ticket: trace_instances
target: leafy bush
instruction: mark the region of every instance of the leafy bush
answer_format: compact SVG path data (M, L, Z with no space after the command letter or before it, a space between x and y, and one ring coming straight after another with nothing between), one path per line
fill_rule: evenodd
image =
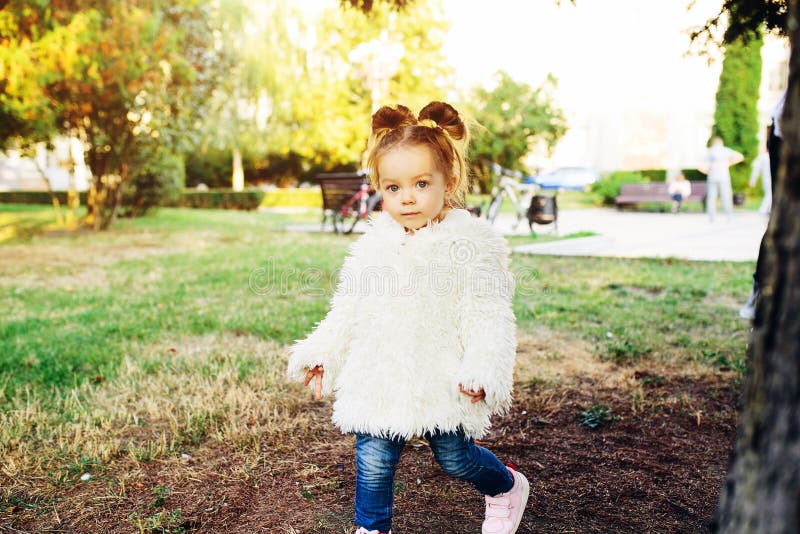
M35 204L51 204L51 198L49 193L45 191L4 191L0 193L0 203ZM62 205L65 205L67 200L67 191L56 191L54 193ZM79 192L81 205L86 205L87 196L87 192Z
M298 182L309 181L319 172L352 172L358 169L357 163L341 163L329 159L318 153L319 159L310 160L292 151L285 154L259 154L244 150L242 156L242 161L245 184L272 183L281 188L293 185ZM230 150L209 149L201 153L192 153L186 156L186 186L191 188L203 183L211 189L222 189L231 187L232 155Z
M597 203L604 205L614 205L615 198L619 195L622 184L629 183L644 183L648 181L646 177L639 171L617 171L605 175L591 186L591 191L595 196Z
M181 207L196 208L226 209L249 210L253 210L259 207L265 194L262 190L248 190L239 192L228 189L217 189L219 190L199 191L183 191L174 202L170 202L164 205Z
M644 169L640 171L640 172L645 179L649 182L665 182L667 177L667 173L666 169Z
M123 187L122 195L121 215L134 217L143 215L151 208L176 201L184 188L185 172L184 162L182 157L164 150L158 150L152 157L148 159L130 180Z
M195 152L187 154L185 163L186 187L195 187L200 184L204 184L210 188L225 188L231 186L232 164L232 152L228 150L208 149L209 150ZM248 165L243 160L243 165L247 179Z
M706 175L697 169L682 169L682 171L687 180L692 181L706 181Z

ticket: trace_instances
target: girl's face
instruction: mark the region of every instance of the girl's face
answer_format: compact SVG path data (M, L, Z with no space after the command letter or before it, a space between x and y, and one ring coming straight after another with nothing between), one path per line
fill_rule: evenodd
M380 178L380 188L383 198L383 209L389 212L392 218L411 232L425 226L429 220L435 220L441 214L444 207L445 195L450 189L446 182L444 175L436 166L430 150L423 146L414 145L397 147L388 151L378 162L378 174Z

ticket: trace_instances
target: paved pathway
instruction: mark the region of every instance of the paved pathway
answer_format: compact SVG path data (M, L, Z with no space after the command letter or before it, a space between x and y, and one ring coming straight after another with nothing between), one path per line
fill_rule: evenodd
M593 232L594 236L517 246L514 250L521 253L578 256L637 257L670 257L693 260L707 260L754 261L757 257L760 241L767 224L766 216L750 211L736 211L731 219L719 215L713 224L704 213L648 213L597 208L593 209L559 209L558 235L563 236L580 232ZM515 217L502 213L495 224L505 235L528 235L528 227L526 221L514 228ZM320 224L290 225L288 230L307 231L320 231ZM554 232L553 225L538 226L534 228L543 235ZM364 225L358 224L355 231L363 231Z
M609 209L582 209L578 210L560 210L558 234L562 236L584 231L594 232L595 236L561 240L551 242L518 246L513 250L524 253L581 256L636 257L672 257L693 260L712 260L752 261L757 258L759 245L767 224L766 216L753 212L735 212L731 219L719 215L713 224L706 215L701 213L663 213L621 212ZM511 231L511 219L498 222L504 230ZM549 232L551 227L541 227L541 233ZM520 225L520 230L528 231Z

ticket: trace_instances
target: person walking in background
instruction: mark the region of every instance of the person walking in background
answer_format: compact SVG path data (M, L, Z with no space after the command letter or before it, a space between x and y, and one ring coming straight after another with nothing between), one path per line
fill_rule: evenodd
M491 452L473 441L487 434L492 414L506 412L511 403L516 345L515 319L512 307L514 280L509 268L510 250L507 241L483 219L474 218L463 208L468 182L465 154L469 131L456 110L444 102L431 102L416 117L406 106L382 107L373 115L367 168L372 185L383 194L383 211L375 216L363 236L351 245L329 313L310 335L290 347L289 376L314 385L316 397L334 392L333 421L343 432L355 434L355 520L358 534L389 534L392 525L395 471L407 440L417 436L426 439L437 463L451 476L472 484L485 498L484 534L512 534L518 530L529 494L529 481L515 468L507 467Z
M679 213L682 201L690 196L692 191L691 183L686 178L683 172L679 171L672 181L671 180L668 186L668 193L673 200L672 213Z
M770 188L770 208L778 173L782 143L782 134L781 127L783 111L786 95L785 90L776 105L771 116L772 122L768 129L767 140L767 147L769 158ZM739 310L739 317L752 320L755 316L756 303L760 292L761 279L763 275L763 263L765 255L765 247L766 231L761 242L755 271L753 275L753 285L751 293L746 302Z
M772 200L772 175L770 167L770 157L768 149L765 144L765 150L758 155L752 164L752 170L749 182L750 187L754 187L760 175L761 179L763 195L762 203L759 208L759 213L765 214L769 214L771 210Z
M733 198L729 168L743 161L745 157L740 153L723 145L723 140L716 135L712 140L704 162L700 167L701 172L707 173L707 187L706 208L711 221L715 220L717 197L720 198L723 210L730 219L732 215L733 207Z

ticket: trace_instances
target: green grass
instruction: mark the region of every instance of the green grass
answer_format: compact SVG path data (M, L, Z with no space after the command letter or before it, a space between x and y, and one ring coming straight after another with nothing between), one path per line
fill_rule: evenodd
M21 262L0 263L3 279L0 288L0 304L11 313L0 326L0 379L7 399L26 386L41 390L70 387L85 380L102 380L113 375L121 358L156 339L224 331L249 334L288 343L310 327L327 306L324 297L309 298L303 272L312 267L321 270L321 279L315 283L328 295L349 239L333 235L299 236L275 231L278 219L282 225L290 216L205 210L163 210L153 217L119 222L111 233L82 233L64 238L40 237L12 248ZM61 246L68 259L50 266L46 260L24 262L26 249L46 256L49 245ZM258 294L249 288L251 273L265 289ZM128 252L115 260L121 246Z
M18 240L26 240L41 232L56 227L56 214L54 208L48 205L6 204L0 204L0 243ZM86 211L82 209L81 214ZM65 211L62 206L62 213Z
M326 313L341 262L354 237L281 231L287 223L317 222L316 213L290 214L164 209L147 218L119 221L110 232L96 234L88 232L57 236L42 235L0 246L0 307L7 311L0 328L0 406L26 390L57 396L82 383L100 383L114 378L122 358L146 359L145 347L179 337L227 332L285 344L306 334ZM520 329L535 332L539 324L591 341L600 355L624 363L647 357L680 357L714 364L742 362L749 324L736 318L735 307L749 292L752 263L695 263L673 260L637 260L514 255L512 263L518 286L514 307ZM0 214L25 212L4 206ZM527 242L513 237L512 244Z
M738 318L736 308L746 296L751 285L752 263L716 262L692 262L668 259L661 260L524 256L518 255L513 263L519 285L514 310L521 327L532 330L540 322L560 331L571 332L594 343L598 354L621 363L635 362L644 357L690 359L713 364L720 361L739 362L743 361L750 324Z
M183 453L199 459L205 454L231 459L233 479L257 485L265 447L302 472L296 452L319 438L320 410L301 386L285 379L286 344L306 335L326 313L341 263L355 236L284 231L286 224L318 223L318 212L291 213L164 209L144 219L121 220L108 232L42 233L0 244L0 306L5 311L0 330L0 515L37 516L74 490L83 518L114 514L133 531L179 531L186 519L177 504L186 492ZM749 323L736 319L736 309L749 290L752 264L550 257L514 254L511 265L517 284L514 306L521 341L518 378L521 387L567 380L565 387L593 393L584 375L611 381L621 394L644 403L644 394L623 378L638 370L658 376L717 374L716 368L742 373ZM336 482L323 476L321 484L304 483L296 489L309 500L325 494ZM350 528L349 519L338 521L334 515L318 515L318 528ZM108 512L105 499L123 500L124 513ZM548 393L541 410L557 409L561 402ZM124 490L144 483L152 487L123 497ZM158 480L143 481L143 473L158 469ZM615 416L595 410L600 422L612 422ZM533 239L522 235L509 240L518 244Z

